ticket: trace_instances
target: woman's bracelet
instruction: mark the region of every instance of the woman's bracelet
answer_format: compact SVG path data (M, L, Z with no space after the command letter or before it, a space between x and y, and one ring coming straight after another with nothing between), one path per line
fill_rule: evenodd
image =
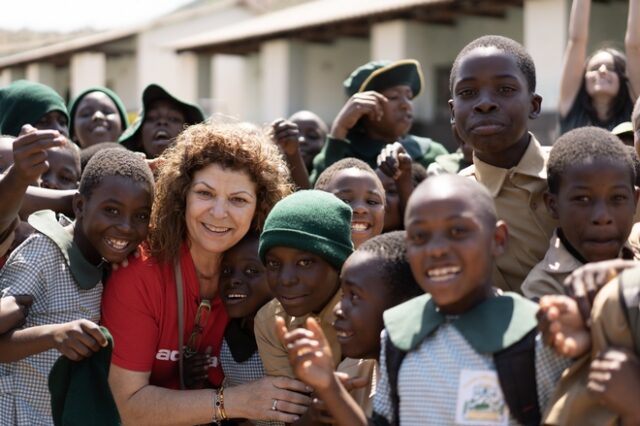
M227 416L224 407L224 386L222 386L215 391L213 400L214 404L214 415L213 420L216 424L220 424L220 422L227 419Z

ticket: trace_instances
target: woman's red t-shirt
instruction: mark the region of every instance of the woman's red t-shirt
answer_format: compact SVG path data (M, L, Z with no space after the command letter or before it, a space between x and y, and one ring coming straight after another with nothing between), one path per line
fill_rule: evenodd
M179 382L177 301L173 264L161 264L143 249L140 258L132 260L128 266L114 271L108 279L103 295L102 306L102 323L110 332L114 340L112 362L121 368L141 372L150 372L150 384L166 388L179 389ZM210 351L212 359L209 370L209 380L212 385L219 386L224 378L219 359L220 350L228 317L219 297L211 301L212 308L199 341L198 352ZM180 251L180 262L183 279L184 318L183 341L186 345L193 328L198 307L200 303L199 288L195 268L187 246L183 244Z

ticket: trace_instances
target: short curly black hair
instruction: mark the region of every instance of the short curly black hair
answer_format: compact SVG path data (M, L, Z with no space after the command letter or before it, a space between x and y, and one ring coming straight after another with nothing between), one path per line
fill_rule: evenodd
M314 189L326 191L331 181L336 173L342 170L353 168L364 171L371 174L379 185L382 192L384 195L384 189L380 180L373 169L365 162L356 158L348 157L338 161L327 168L319 175L314 186Z
M390 307L420 295L424 293L417 283L411 271L407 256L406 245L406 231L393 231L376 236L364 242L356 251L370 253L378 259L376 266L379 270L381 279L388 288Z
M154 180L153 175L149 167L139 154L125 149L110 148L99 151L95 154L87 164L82 174L79 189L79 193L88 199L92 196L93 191L102 181L105 177L114 176L121 176L130 179L135 182L140 183L148 187L149 192L153 195L154 187Z
M81 149L80 154L80 159L81 169L84 170L87 164L92 157L98 152L104 149L114 148L119 149L127 149L126 147L118 143L114 142L101 142Z
M531 56L521 44L509 38L496 35L485 35L474 40L465 46L459 53L455 59L451 69L449 85L451 93L453 93L453 87L460 63L470 52L478 48L485 47L494 47L506 53L514 58L518 67L523 74L527 82L528 88L531 93L534 93L536 89L536 73L534 61Z
M561 178L568 168L575 165L600 160L622 165L629 170L629 182L633 188L635 184L636 174L633 161L626 146L614 135L603 128L588 126L571 130L557 139L550 152L547 167L547 179L549 191L553 194L558 194L561 183Z

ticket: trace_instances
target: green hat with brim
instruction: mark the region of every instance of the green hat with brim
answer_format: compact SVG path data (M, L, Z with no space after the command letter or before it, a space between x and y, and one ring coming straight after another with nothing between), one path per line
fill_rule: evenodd
M53 111L58 111L64 114L69 121L69 116L67 110L66 105L63 99L55 90L48 86L38 83L25 80L18 80L0 90L0 134L18 136L23 125L28 124L35 126L38 121L45 115Z
M631 135L634 131L632 123L629 121L625 122L623 122L614 127L611 131L611 133L617 136L623 135L624 134L631 133Z
M397 61L373 61L359 67L351 73L351 74L343 83L346 93L350 97L357 93L372 90L380 92L390 87L401 85L408 85L412 90L414 99L419 95L424 84L424 80L420 64L417 60L411 59L405 59Z
M118 95L110 89L100 86L96 86L85 90L78 95L69 105L69 115L70 119L69 124L69 134L71 139L73 139L74 133L74 117L77 109L82 99L87 95L94 92L101 92L108 96L114 103L117 109L122 125L123 130L128 128L129 124L126 108Z
M166 100L170 101L178 106L185 116L185 125L190 125L199 123L205 120L203 111L199 106L185 102L176 98L159 85L155 84L151 84L143 90L142 101L143 106L138 118L128 127L117 141L131 150L139 150L143 149L139 145L139 134L145 117L145 113L148 109L151 103L158 100Z

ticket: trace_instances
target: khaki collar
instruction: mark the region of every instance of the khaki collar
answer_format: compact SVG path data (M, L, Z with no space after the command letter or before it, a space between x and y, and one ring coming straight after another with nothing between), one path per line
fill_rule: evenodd
M340 300L342 293L339 288L333 297L318 314L310 314L298 317L291 317L290 327L291 329L300 327L304 328L307 317L313 316L318 322L318 324L332 325L335 321L334 309L336 305Z
M574 257L567 249L562 242L557 233L557 229L556 228L550 241L550 246L546 253L542 262L544 271L554 274L570 273L584 265L582 262Z
M39 232L43 234L53 241L59 248L62 253L77 284L81 289L86 290L92 289L105 278L108 270L108 266L104 261L97 265L91 264L83 255L80 250L74 242L71 234L65 230L63 226L59 223L54 212L50 210L44 210L33 213L28 219L28 223L32 226Z
M388 310L383 313L385 327L393 344L399 349L405 351L413 350L427 337L436 331L442 324L449 322L457 329L476 352L484 354L492 354L508 347L516 343L537 326L536 313L538 309L536 304L515 293L506 293L490 298L461 315L450 318L441 313L429 295L425 294Z
M509 169L505 169L488 164L477 158L475 153L473 159L474 167L465 174L471 173L475 174L477 180L487 187L493 197L496 197L499 193L507 176L518 174L538 179L547 180L546 165L547 155L533 134L529 132L530 138L530 142L524 154L517 165Z

